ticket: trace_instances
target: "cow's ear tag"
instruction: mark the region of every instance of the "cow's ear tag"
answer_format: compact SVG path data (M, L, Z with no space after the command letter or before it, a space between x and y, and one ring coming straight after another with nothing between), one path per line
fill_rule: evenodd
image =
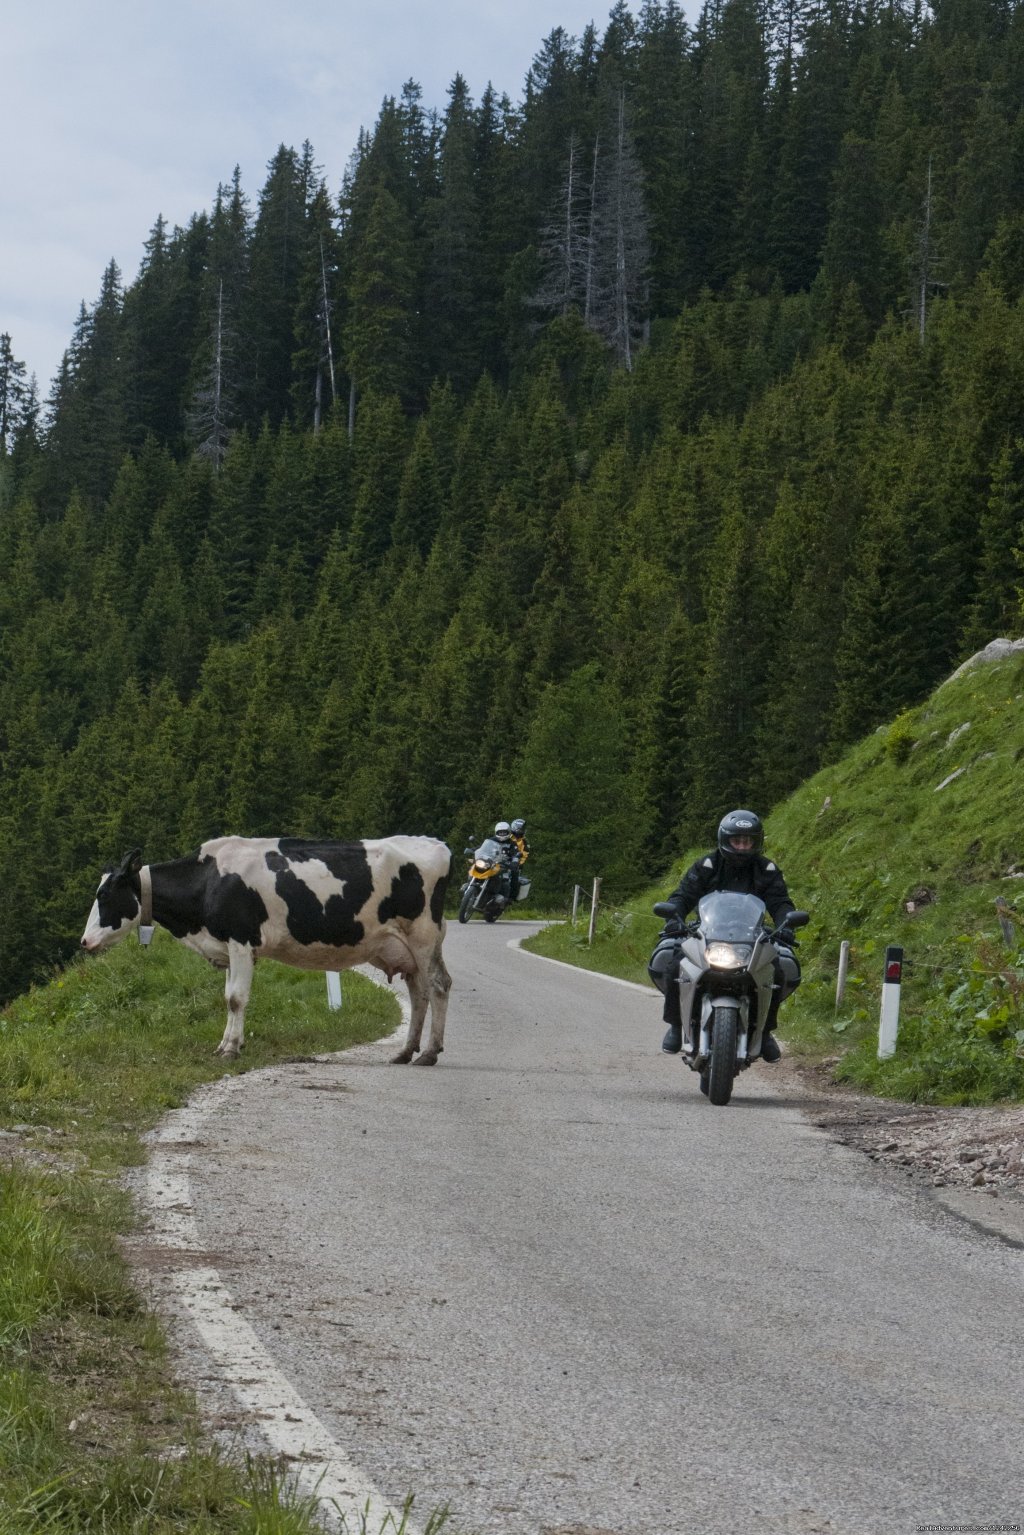
M146 946L150 945L153 935L154 929L153 925L140 925L138 932L139 941L141 945Z

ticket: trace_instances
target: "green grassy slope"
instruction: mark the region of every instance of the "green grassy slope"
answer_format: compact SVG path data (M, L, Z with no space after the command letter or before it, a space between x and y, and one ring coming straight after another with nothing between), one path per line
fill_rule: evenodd
M937 1102L984 1102L1024 1095L1024 654L1001 661L981 664L944 684L925 703L868 737L839 761L808 781L769 818L767 848L782 866L795 901L813 913L801 947L805 984L784 1011L780 1034L793 1050L838 1058L835 1075L888 1095ZM551 929L530 947L633 978L645 979L645 960L659 927L649 908L673 886L675 869L629 911L606 915L592 950L579 930ZM897 1056L884 1064L876 1060L878 1004L885 945L902 945L907 955ZM840 942L851 943L849 978L843 1008L835 1012L835 984ZM998 919L996 897L1006 900L1015 940L1007 945Z

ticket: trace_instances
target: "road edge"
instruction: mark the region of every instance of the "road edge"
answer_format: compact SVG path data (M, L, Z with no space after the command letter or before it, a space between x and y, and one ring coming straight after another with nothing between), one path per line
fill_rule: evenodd
M199 1140L202 1126L228 1096L241 1090L254 1073L225 1077L200 1089L180 1108L170 1111L143 1140L150 1152L146 1166L132 1182L148 1220L143 1240L148 1249L158 1249L163 1260L157 1267L133 1262L137 1275L146 1268L151 1289L159 1296L159 1311L197 1337L214 1370L218 1387L230 1392L252 1429L289 1467L289 1477L302 1495L315 1498L322 1514L335 1529L364 1531L366 1535L402 1530L402 1535L421 1535L402 1510L389 1503L372 1481L346 1457L346 1452L282 1372L241 1313L216 1267L204 1264L190 1182L191 1155L188 1148ZM353 1047L362 1051L380 1048L391 1052L410 1022L410 1007L406 996L396 994L403 1016L398 1032L372 1044ZM367 967L356 967L377 985L389 984ZM317 1057L324 1060L343 1060L348 1050ZM282 1070L281 1063L260 1070ZM125 1246L131 1260L133 1242Z

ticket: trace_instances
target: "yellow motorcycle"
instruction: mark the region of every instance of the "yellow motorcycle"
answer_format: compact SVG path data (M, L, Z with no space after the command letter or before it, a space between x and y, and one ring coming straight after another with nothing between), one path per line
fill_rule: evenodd
M462 887L458 917L459 923L467 923L474 912L481 914L488 923L494 923L511 902L513 860L518 865L518 853L514 850L510 859L507 849L494 838L487 838L477 847L467 847L464 851L471 860L466 880ZM521 879L517 899L523 899L529 888L529 881Z

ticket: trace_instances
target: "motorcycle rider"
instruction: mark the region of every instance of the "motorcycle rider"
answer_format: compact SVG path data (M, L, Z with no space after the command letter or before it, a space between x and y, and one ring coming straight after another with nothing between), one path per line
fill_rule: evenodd
M678 921L666 923L665 936L674 937L702 897L713 891L731 891L752 894L763 900L776 928L785 928L785 919L795 908L778 865L763 856L764 830L761 820L753 811L738 809L725 814L718 827L716 848L694 861L666 902L677 909ZM782 1054L774 1035L783 988L785 958L791 992L799 982L799 973L792 952L784 947L775 962L777 984L762 1035L761 1059L769 1063L779 1060ZM661 1050L675 1054L682 1050L682 1024L679 994L674 971L665 989L664 1020L668 1025Z

